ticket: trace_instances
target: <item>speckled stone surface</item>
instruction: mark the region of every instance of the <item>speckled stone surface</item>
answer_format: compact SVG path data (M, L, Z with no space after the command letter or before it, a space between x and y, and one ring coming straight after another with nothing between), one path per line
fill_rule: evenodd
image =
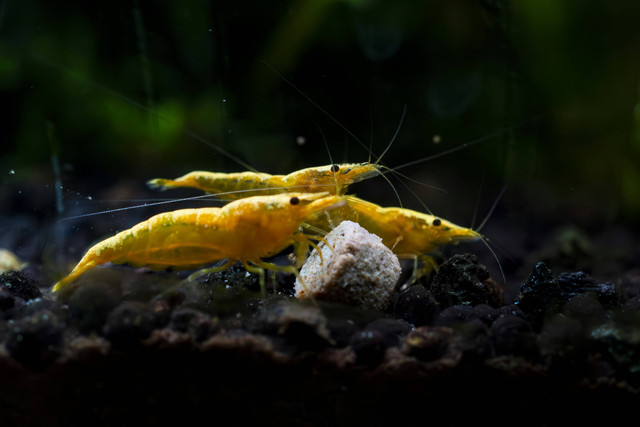
M382 310L387 306L391 295L401 274L401 269L397 256L383 244L381 238L369 232L356 223L349 221L344 221L324 238L331 248L320 242L321 255L314 250L300 272L303 283L297 280L295 285L296 297L304 299L311 297L316 299L339 302L358 307Z

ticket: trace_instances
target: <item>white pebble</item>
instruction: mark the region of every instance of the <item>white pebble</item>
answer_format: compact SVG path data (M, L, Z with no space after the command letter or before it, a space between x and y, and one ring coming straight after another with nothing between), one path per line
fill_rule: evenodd
M304 285L297 279L295 285L296 297L303 299L311 296L318 300L334 301L364 308L383 310L387 305L401 273L400 263L396 255L382 243L381 238L369 232L353 221L344 221L326 236L325 240L330 244L333 250L323 243L319 244L322 256L322 262L317 250L313 251L299 273Z

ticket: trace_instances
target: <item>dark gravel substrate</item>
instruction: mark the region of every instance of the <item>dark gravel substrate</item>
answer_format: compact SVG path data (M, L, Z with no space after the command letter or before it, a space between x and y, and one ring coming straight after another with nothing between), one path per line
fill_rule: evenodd
M600 283L583 272L553 273L544 262L537 263L512 304L504 302L503 292L474 254L448 258L430 283L420 283L398 292L386 312L360 310L334 303L302 304L291 297L291 277L279 277L278 289L262 300L255 278L239 267L189 283L177 281L175 273L145 274L135 270L99 269L71 294L55 299L25 273L11 272L0 275L0 379L0 425L151 425L228 418L270 425L340 425L426 422L435 416L443 424L505 419L518 424L558 424L562 421L612 421L631 412L640 401L640 282L630 277L620 284Z

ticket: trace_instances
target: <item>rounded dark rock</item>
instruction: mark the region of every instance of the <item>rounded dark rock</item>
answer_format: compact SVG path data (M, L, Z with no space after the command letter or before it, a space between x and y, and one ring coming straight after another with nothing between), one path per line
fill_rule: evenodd
M22 364L31 368L42 368L48 365L54 361L60 353L61 348L64 325L53 311L44 310L36 314L31 315L13 323L6 339L5 346L10 355Z
M456 334L456 342L457 346L463 354L464 360L469 361L480 362L488 358L492 355L492 347L490 330L487 324L478 318L473 318L468 320L470 321L452 326Z
M70 324L76 327L82 333L98 332L102 330L109 314L119 302L119 294L113 287L101 282L89 282L77 288L69 297L67 302L68 310L68 316Z
M519 317L523 319L527 319L525 314L519 306L515 304L510 304L498 308L497 311L498 309L499 316L509 315L513 315Z
M393 311L396 317L400 318L415 326L419 326L432 324L437 316L439 311L439 305L431 293L423 285L416 285L409 288L399 294L395 301L394 307Z
M362 330L365 332L374 331L380 333L386 347L391 347L398 346L401 341L412 329L411 325L404 321L399 319L383 318L372 321Z
M489 326L499 317L500 317L500 313L497 308L495 308L487 304L480 304L473 306L467 315L467 321L474 319L477 319Z
M470 254L458 254L453 256L440 266L439 270L434 279L429 290L440 304L446 307L460 304L473 306L479 304L487 304L494 307L500 307L503 303L503 295L502 290L495 281L491 280L489 272L485 266L479 263L477 256Z
M440 326L447 326L452 325L458 323L464 323L471 312L472 307L465 305L455 305L445 309L441 311L439 315L435 321L435 325Z
M376 330L364 330L355 334L352 338L350 344L356 355L358 364L369 366L375 366L381 363L384 358L385 352L387 347L385 343L385 338L382 333Z
M335 346L342 347L349 345L354 334L358 333L359 329L355 322L351 319L342 317L328 317L327 322L327 328L329 329L331 338L333 341Z
M0 274L0 288L4 289L13 295L23 300L29 300L43 296L35 280L30 276L20 271L11 270Z
M104 336L112 342L116 346L128 346L137 345L141 339L147 338L153 330L155 325L155 320L153 315L147 309L145 305L139 302L129 301L125 301L113 309L109 314L103 329Z
M253 317L248 320L246 325L251 331L271 335L292 351L306 350L318 350L327 346L332 342L325 315L317 306L300 303L295 300L281 299L277 298L269 301L260 307Z
M491 339L495 354L499 356L506 355L520 356L533 360L537 359L539 353L538 348L537 336L534 332L530 323L526 320L514 315L503 315L494 321L491 328Z
M433 361L442 357L450 351L454 336L454 330L448 327L432 326L424 326L417 328L408 334L403 344L402 351L406 354L415 357L420 360L425 361Z
M583 327L579 321L568 317L562 314L557 314L546 320L539 334L540 342L540 347L543 355L557 357L571 357L575 355L577 350L580 346L580 342L584 340L584 336Z
M187 333L193 337L197 342L201 342L218 331L220 327L218 322L213 321L210 316L197 310L190 308L179 308L172 312L169 326L173 329L180 332Z
M13 293L9 291L3 286L0 289L0 314L1 312L4 318L10 310L19 309L24 306L24 300L15 296Z
M562 312L569 317L578 320L587 327L594 327L604 322L607 316L607 312L593 292L584 292L586 293L577 294L566 303Z

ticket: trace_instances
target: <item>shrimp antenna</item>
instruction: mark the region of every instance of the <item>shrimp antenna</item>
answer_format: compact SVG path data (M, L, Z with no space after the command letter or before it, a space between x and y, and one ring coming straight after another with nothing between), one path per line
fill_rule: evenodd
M259 60L267 67L289 85L312 104L314 106L339 126L365 149L369 148L358 138L344 125L316 102L293 83L274 68L270 64L264 60Z
M502 266L496 254L489 244L488 239L487 239L482 236L481 235L481 240L483 243L491 253L496 261L498 265L503 281L504 284L507 285L507 282L505 274Z
M105 214L130 210L146 207L156 206L181 202L206 199L213 201L227 202L230 200L222 198L222 199L217 197L229 194L236 194L246 192L255 192L255 189L246 189L244 190L238 190L227 192L211 194L207 194L175 199L164 199L150 203L146 202L138 205L95 212L68 217L60 219L60 221L64 221ZM281 187L265 187L260 190L281 190ZM305 186L291 186L290 189L303 188Z
M507 187L506 183L502 188L496 199L493 203L492 206L482 222L479 226L475 231L480 232L480 231L484 226L487 222L490 217L493 213L497 206Z
M495 132L460 145L441 152L434 155L419 159L394 167L394 170L411 166L442 157L447 155L467 148L494 138L503 134L511 131L522 126L537 122L541 120L541 117L534 117L534 118L511 125L503 128Z
M474 229L475 224L477 217L482 189L483 184L486 174L486 170L485 170L482 175L478 191L476 198L475 206L472 219L470 228Z
M407 110L407 106L405 103L403 110L403 112L396 130L391 140L383 152L377 159L375 163L375 164L379 164L384 155L385 155L390 148L397 137L398 135L406 115Z
M161 205L180 202L214 197L210 194L202 195L177 199L164 199L164 200L151 203L145 203L137 205L95 212L63 218L59 221L65 221L104 214L124 211L146 207Z
M339 186L337 178L337 172L334 171L333 168L334 163L332 158L331 151L327 142L323 131L322 130L321 126L317 123L316 124L321 135L321 136L329 157L330 163L332 165L331 170L333 173L336 186L336 194L340 193L339 192Z

